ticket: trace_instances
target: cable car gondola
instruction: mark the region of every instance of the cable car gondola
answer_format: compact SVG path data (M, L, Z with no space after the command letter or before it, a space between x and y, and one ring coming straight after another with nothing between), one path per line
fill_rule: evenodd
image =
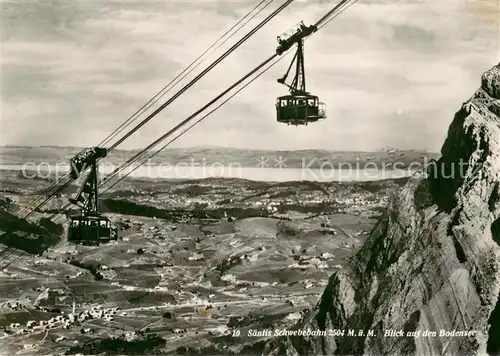
M81 207L81 213L77 215L69 216L69 226L67 235L68 241L77 243L98 244L118 239L117 229L111 225L109 219L99 213L98 204L98 184L97 161L107 155L107 150L104 148L96 147L91 149L87 149L71 159L70 173L72 177L79 177L82 172L90 165L90 170L88 174L75 197L69 199L71 203Z
M278 79L278 82L285 85L289 88L290 94L284 96L278 97L276 102L277 118L278 122L294 125L305 125L326 118L326 111L325 104L320 102L318 97L307 92L305 82L304 58L303 45L304 38L317 30L316 26L306 26L301 22L298 26L297 30L289 37L284 40L283 36L278 37L279 46L277 50L278 55L289 49L296 41L297 45L297 50L286 73L282 78ZM285 82L294 63L296 64L296 70L294 78L290 85Z

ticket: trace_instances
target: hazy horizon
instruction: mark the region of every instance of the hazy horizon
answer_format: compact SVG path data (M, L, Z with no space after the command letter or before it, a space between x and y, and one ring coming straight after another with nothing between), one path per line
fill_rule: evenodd
M237 150L256 151L285 151L289 152L302 151L324 151L342 153L342 152L351 153L372 153L394 150L396 151L421 152L436 154L440 152L436 151L428 151L424 149L406 149L404 150L393 147L378 148L370 151L356 150L352 150L344 151L340 150L315 148L293 149L288 150L278 149L249 148L239 147L221 146L206 145L202 146L176 147L168 147L162 150L173 150L208 149L206 150L215 149ZM35 148L74 149L83 149L93 147L93 146L86 147L80 146L69 146L47 145L0 145L0 148L27 148L31 149ZM140 148L117 148L118 151L131 151L140 150Z
M371 152L387 146L402 150L412 149L439 152L454 114L480 86L481 74L499 61L499 3L493 0L447 1L359 1L309 39L305 47L306 82L308 90L327 104L327 120L304 127L287 126L276 122L274 105L276 97L287 93L287 89L275 81L286 72L292 54L288 56L211 116L173 144L172 148L218 147L258 150L303 150L310 149L353 152ZM234 24L256 5L257 1L121 2L2 2L2 131L0 144L12 146L35 146L86 147L95 146L146 102ZM292 4L183 95L126 141L118 148L130 150L142 148L206 103L275 51L277 37L303 19L306 24L313 23L333 7L338 1L300 1ZM207 60L176 88L180 88L284 1L276 1ZM162 101L175 94L175 88Z

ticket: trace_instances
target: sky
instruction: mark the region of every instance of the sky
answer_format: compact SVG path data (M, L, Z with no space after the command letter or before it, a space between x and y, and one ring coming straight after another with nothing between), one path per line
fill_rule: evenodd
M222 107L175 142L171 147L222 146L256 149L321 149L367 151L386 147L439 151L454 113L479 87L482 73L500 61L500 3L496 0L369 0L360 0L308 39L305 44L306 88L326 104L328 119L303 127L289 126L276 122L275 99L287 93L287 88L275 81L287 71L292 54L285 57ZM49 1L2 2L1 105L1 145L95 146L141 107L256 5L258 1L93 1ZM274 53L277 43L275 38L303 20L306 25L314 23L338 2L296 0L170 105L119 146L125 149L142 148L197 110ZM281 4L285 0L275 0L248 24L216 51L148 112L166 100Z

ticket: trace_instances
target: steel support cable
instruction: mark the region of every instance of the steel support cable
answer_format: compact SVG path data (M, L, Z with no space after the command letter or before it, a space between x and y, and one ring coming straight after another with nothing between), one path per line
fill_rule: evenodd
M9 247L5 247L1 252L0 250L0 257L1 257L7 253L11 254L12 252L9 251L13 251L15 250ZM7 254L7 256L5 258L9 256ZM2 261L4 259L3 257Z
M188 75L202 63L206 60L206 58L201 60L199 64L193 65L197 62L212 49L213 52L226 43L230 39L243 27L270 5L275 0L262 0L242 18L221 36L210 46L181 72L145 104L101 142L98 146L106 145L111 139L115 137L134 121L145 111L157 102L176 85ZM32 202L21 210L20 214L24 214L28 210L35 210L48 201L47 199L42 203L33 209L30 208L34 205L47 194L58 185L61 181L69 176L69 171L64 177L55 182L44 191ZM266 1L269 2L255 13L231 35L224 39L228 34L236 28ZM223 38L222 42L217 45ZM49 194L53 196L55 194Z
M149 157L141 163L135 167L129 172L104 190L101 194L108 192L111 189L128 176L146 162L155 156L175 141L186 133L192 128L205 119L220 108L240 92L254 81L259 77L266 72L273 66L283 59L287 55L292 52L287 52L287 53L271 64L265 69L255 76L252 80L247 83L226 99L216 107L202 117L182 132L172 139L157 151L156 151ZM71 205L70 203L65 205L61 210L64 210ZM49 218L51 219L60 213L55 213ZM104 181L99 185L101 186L106 183L109 179L105 183ZM175 132L176 128L169 131ZM194 113L192 116L196 116Z
M244 76L234 83L232 85L217 96L208 103L164 134L151 143L132 157L124 164L107 176L102 183L103 184L110 180L142 156L148 151L190 121L196 116L208 108L229 92L270 62L279 55L274 54Z
M15 262L21 257L26 254L24 251L21 251L20 254L15 257L12 261L8 262L4 265L0 267L0 271L6 268ZM3 261L6 259L15 252L14 248L2 261Z
M104 190L102 193L105 193L111 189L123 180L142 165L155 156L174 142L179 138L185 134L195 126L200 123L230 100L249 85L281 60L287 55L292 52L287 52L287 53L271 64L268 67L258 74L251 80L221 103L216 107L199 119L192 124L168 142L158 150L141 163L135 167L129 172ZM325 23L321 28L342 12L346 10L351 4ZM308 39L305 37L304 41Z
M336 12L337 12L338 9L342 7L350 1L352 0L342 0L335 6L329 11L321 18L317 21L315 25L316 27L320 27L324 21L329 21L328 18Z
M108 149L110 152L139 129L150 120L181 95L193 85L224 59L241 45L267 23L295 0L288 0L267 17L241 39L222 55L187 84L168 100L143 120Z
M123 176L117 181L116 181L110 186L105 189L102 193L105 193L111 189L138 168L150 159L155 156L179 138L186 133L192 128L216 111L230 100L250 84L267 71L291 52L287 52L284 56L282 56L277 60L271 64L265 69L258 74L250 81L217 106L178 135L167 143L157 151L156 151L147 159L137 166L133 168L130 172ZM58 214L60 213L55 213L51 218ZM68 205L72 205L67 203L66 208ZM102 182L101 185L105 183L106 182Z
M234 83L231 87L214 99L208 104L194 114L189 117L175 127L159 138L125 162L125 163L116 169L109 175L107 176L101 184L104 184L128 167L135 161L145 154L145 152L149 150L155 146L159 143L192 119L192 118L200 113L222 97L229 91L239 84ZM338 4L330 11L316 23L321 25L324 20L332 21L327 19L334 14L351 0L343 0ZM249 77L245 77L236 83L239 83ZM269 60L269 61L273 59L277 55L273 55ZM340 13L346 10L344 9ZM338 17L338 14L334 15Z
M119 183L142 165L152 158L158 154L179 138L185 134L195 126L200 123L204 120L209 116L220 108L254 81L276 64L283 59L287 55L282 56L272 63L248 82L234 93L213 109L209 112L193 123L187 128L180 133L155 152L145 160L135 167L129 172L116 181L110 186L105 189L102 193L105 193L111 189ZM290 52L286 53L289 54Z
M17 215L22 218L25 218L21 216L29 210L33 210L32 206L36 205L38 201L48 194L53 196L53 193L49 194L49 192L60 184L65 179L69 177L69 171L68 173L64 175L61 179L57 180L53 183L41 193L32 201L26 206L21 209Z
M10 249L8 249L5 256L4 255L2 259L0 262L2 262L4 261L9 257L14 254L16 250L12 248ZM12 263L13 262L17 260L23 253L22 251L19 256L17 256L14 260L10 262L5 265L1 266L0 270L2 270Z
M38 209L45 204L50 200L56 195L60 193L65 189L71 184L73 180L71 179L59 186L57 190L50 195L49 195L40 203L24 216L21 218L26 219L27 219L33 215L37 210Z
M197 124L223 105L262 74L284 57L283 56L258 75L257 77L252 80L214 109L189 127L152 155L148 159L152 158L171 143L184 134ZM349 2L349 0L340 3L331 11L319 21L317 22L318 30L323 27L346 10L351 6L359 0L354 0L347 6L341 10L332 17L328 19L336 11ZM277 56L276 53L239 81L241 83L254 73L264 66ZM167 137L186 123L190 121L190 118L183 120L182 125L178 125L163 136ZM216 98L214 102L231 90L232 90L232 87ZM22 256L23 252L13 261L12 261L5 266L0 268L2 269L9 265ZM204 110L202 107L197 113L193 114L191 118L195 117L200 112ZM106 192L127 176L125 176L105 191ZM55 213L49 218L51 219L55 216L59 215L59 213ZM72 204L68 203L61 211L65 209ZM128 175L140 166L138 166L126 175ZM325 21L327 21L323 24L320 24ZM102 182L101 185L105 183L106 182ZM303 39L307 41L307 38ZM0 255L4 252L3 250ZM210 106L211 104L205 106Z
M249 12L221 36L181 72L139 109L101 142L98 146L105 146L115 137L134 121L143 113L158 101L182 80L207 59L203 58L209 51L215 51L223 45L237 33L244 26L271 4L275 0L262 0ZM236 28L266 1L268 1L268 3L251 16L243 25L228 37L224 39L228 34ZM200 59L203 59L197 64L196 64ZM223 41L217 45L222 39Z
M204 120L209 116L216 111L230 100L254 81L276 64L289 54L292 53L288 51L251 80L216 107L199 119L192 124L168 142L158 150L137 166L135 167L129 172L118 180L113 183L112 185L105 189L103 193L105 193L111 189L119 183L142 165L152 158L158 154L179 138L185 134L195 126ZM355 0L355 1L342 10L322 25L318 29L328 24L331 20L339 15L349 7L359 0ZM303 40L306 41L307 37Z
M0 264L16 251L15 248L8 246L1 251L0 252ZM20 252L20 253L15 259L3 266L0 266L0 270L2 270L11 264L16 261L25 254L27 254L23 251ZM66 212L68 208L72 205L71 203L67 203L61 210L65 212ZM60 212L56 212L51 215L48 219L51 220L55 217L60 214ZM25 232L24 237L25 237L29 234ZM60 190L62 190L66 187L62 187L62 189ZM68 185L72 182L70 181Z
M49 201L54 196L60 193L71 184L73 180L68 173L60 180L53 184L53 186L49 191L53 191L49 193L42 193L39 198L38 198L27 207L22 210L30 210L25 212L26 213L19 217L26 219L34 214L36 211L38 209ZM46 198L42 202L36 203L42 198ZM54 191L51 190L57 187L58 188Z
M350 1L352 0L344 0L338 4L330 11L317 22L316 25L319 25L318 30L326 25L336 17L346 10L356 2L359 0ZM344 8L339 11L338 11L342 6L346 6ZM335 12L335 15L329 18L328 17L334 14ZM66 207L68 206L67 204Z
M327 20L318 27L318 30L325 26L330 22L341 14L353 5L360 0L348 0L347 2L343 4L344 8L343 8L334 14L334 16L333 16ZM348 3L350 4L347 4Z
M1 251L0 252L0 263L3 261L12 254L15 250L15 248L7 246ZM37 208L38 208L52 198L53 197L49 196L41 203L36 207L28 214L22 219L26 219L28 218L35 213ZM54 195L64 190L72 181L71 180L60 186L58 190L54 193ZM72 203L68 203L60 210L64 210L68 208L71 204ZM49 221L50 220L55 216L59 214L60 213L56 213L49 217ZM0 270L4 269L7 266L2 266L4 267L0 267ZM24 252L21 252L20 256L19 255L16 259L20 257ZM3 234L7 234L10 232L6 232ZM23 235L27 237L28 234ZM5 256L3 255L8 254Z
M63 191L65 188L71 184L72 180L69 180L63 184L50 196L46 197L46 199L39 204L29 212L26 216L20 218L27 219L35 213L37 209L47 202L49 200L55 195ZM0 252L0 263L4 260L15 251L15 249L8 246L1 251ZM71 205L71 203L68 203L60 210L64 210L68 208L67 207ZM59 213L56 213L49 217L49 221L50 220ZM1 257L8 252L7 256ZM5 267L0 267L0 270L6 267L4 266ZM10 232L5 232L5 234L9 233ZM26 233L25 236L27 235Z

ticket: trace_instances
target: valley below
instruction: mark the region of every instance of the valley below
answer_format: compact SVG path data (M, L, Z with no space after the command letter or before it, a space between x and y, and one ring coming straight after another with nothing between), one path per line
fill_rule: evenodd
M199 180L175 180L127 179L101 196L101 209L119 229L120 241L94 246L75 245L59 239L37 256L22 251L40 240L23 237L0 241L8 246L15 241L17 249L9 256L1 256L3 269L0 273L0 327L0 349L11 354L215 354L261 354L270 335L265 331L289 328L316 304L332 273L342 269L344 264L363 244L393 194L408 179L384 180L373 182L258 182L241 179L208 178ZM53 179L28 179L13 171L3 171L3 215L16 214L52 183ZM78 189L73 186L35 213L35 218L48 217L67 203L68 196ZM8 220L4 220L1 228L8 231ZM64 217L53 221L64 225Z

